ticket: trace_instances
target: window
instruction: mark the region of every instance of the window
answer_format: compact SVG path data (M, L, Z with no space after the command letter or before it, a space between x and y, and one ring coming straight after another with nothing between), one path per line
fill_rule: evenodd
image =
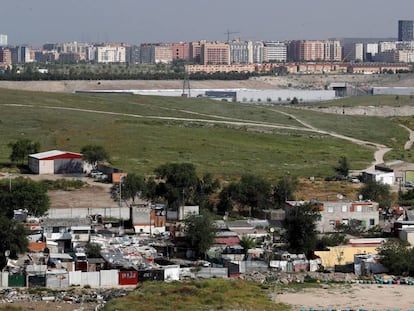
M346 205L343 205L342 208L342 212L344 212L344 213L348 211L348 210Z
M362 206L361 205L357 205L356 207L356 211L358 212L362 212Z
M334 212L333 207L328 207L327 212L329 213L333 213Z
M371 219L369 220L370 226L374 226L375 224L375 219Z

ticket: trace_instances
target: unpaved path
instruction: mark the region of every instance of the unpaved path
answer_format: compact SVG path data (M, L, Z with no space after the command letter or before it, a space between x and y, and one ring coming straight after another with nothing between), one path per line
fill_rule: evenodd
M68 110L89 113L103 114L137 118L155 119L172 121L195 122L201 123L220 124L239 126L246 126L258 128L279 129L284 129L300 131L314 132L326 135L349 141L353 143L376 149L374 156L374 161L370 167L372 167L383 162L384 154L392 149L384 145L362 140L346 136L330 131L321 130L300 119L296 116L292 114L280 111L276 109L271 109L271 110L285 115L290 117L302 125L304 127L295 126L291 126L261 122L251 122L247 120L238 119L229 117L225 117L217 115L206 114L185 110L181 110L182 112L189 113L201 116L210 117L223 120L216 120L196 118L163 117L159 116L146 116L137 114L133 114L96 110L66 107L46 106L41 107L37 106L35 107L39 108L61 110ZM405 145L406 149L410 149L414 141L414 132L404 126L410 132L409 139ZM30 105L4 104L4 106L25 107L34 107ZM174 110L176 109L164 108Z

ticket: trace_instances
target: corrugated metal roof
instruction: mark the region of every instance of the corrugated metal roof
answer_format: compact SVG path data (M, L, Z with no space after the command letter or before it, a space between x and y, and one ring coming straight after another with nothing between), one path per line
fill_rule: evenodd
M56 150L50 150L52 151L48 151L34 154L29 155L29 157L35 158L40 160L45 159L57 157L65 155L74 155L78 157L82 157L82 154L78 153L64 151Z

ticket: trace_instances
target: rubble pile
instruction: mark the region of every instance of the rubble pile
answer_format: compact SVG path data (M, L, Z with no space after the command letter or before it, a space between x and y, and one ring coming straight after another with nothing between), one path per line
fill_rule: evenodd
M103 306L107 302L113 299L123 297L127 295L130 289L124 288L120 289L116 288L96 289L76 288L67 290L57 291L48 290L43 288L14 288L12 289L9 288L0 290L0 305L18 302L52 302L76 304L90 304L98 306Z
M293 283L303 283L308 281L312 281L330 283L340 283L355 282L358 278L355 274L351 273L337 273L339 272L331 273L312 272L296 273L287 273L275 271L259 272L255 271L241 275L239 278L245 280L257 282L262 284L265 283L286 284Z

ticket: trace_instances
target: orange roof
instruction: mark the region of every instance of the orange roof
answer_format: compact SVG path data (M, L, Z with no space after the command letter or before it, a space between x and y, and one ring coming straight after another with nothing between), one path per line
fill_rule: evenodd
M28 246L28 250L31 252L42 252L46 247L46 242L29 242Z

